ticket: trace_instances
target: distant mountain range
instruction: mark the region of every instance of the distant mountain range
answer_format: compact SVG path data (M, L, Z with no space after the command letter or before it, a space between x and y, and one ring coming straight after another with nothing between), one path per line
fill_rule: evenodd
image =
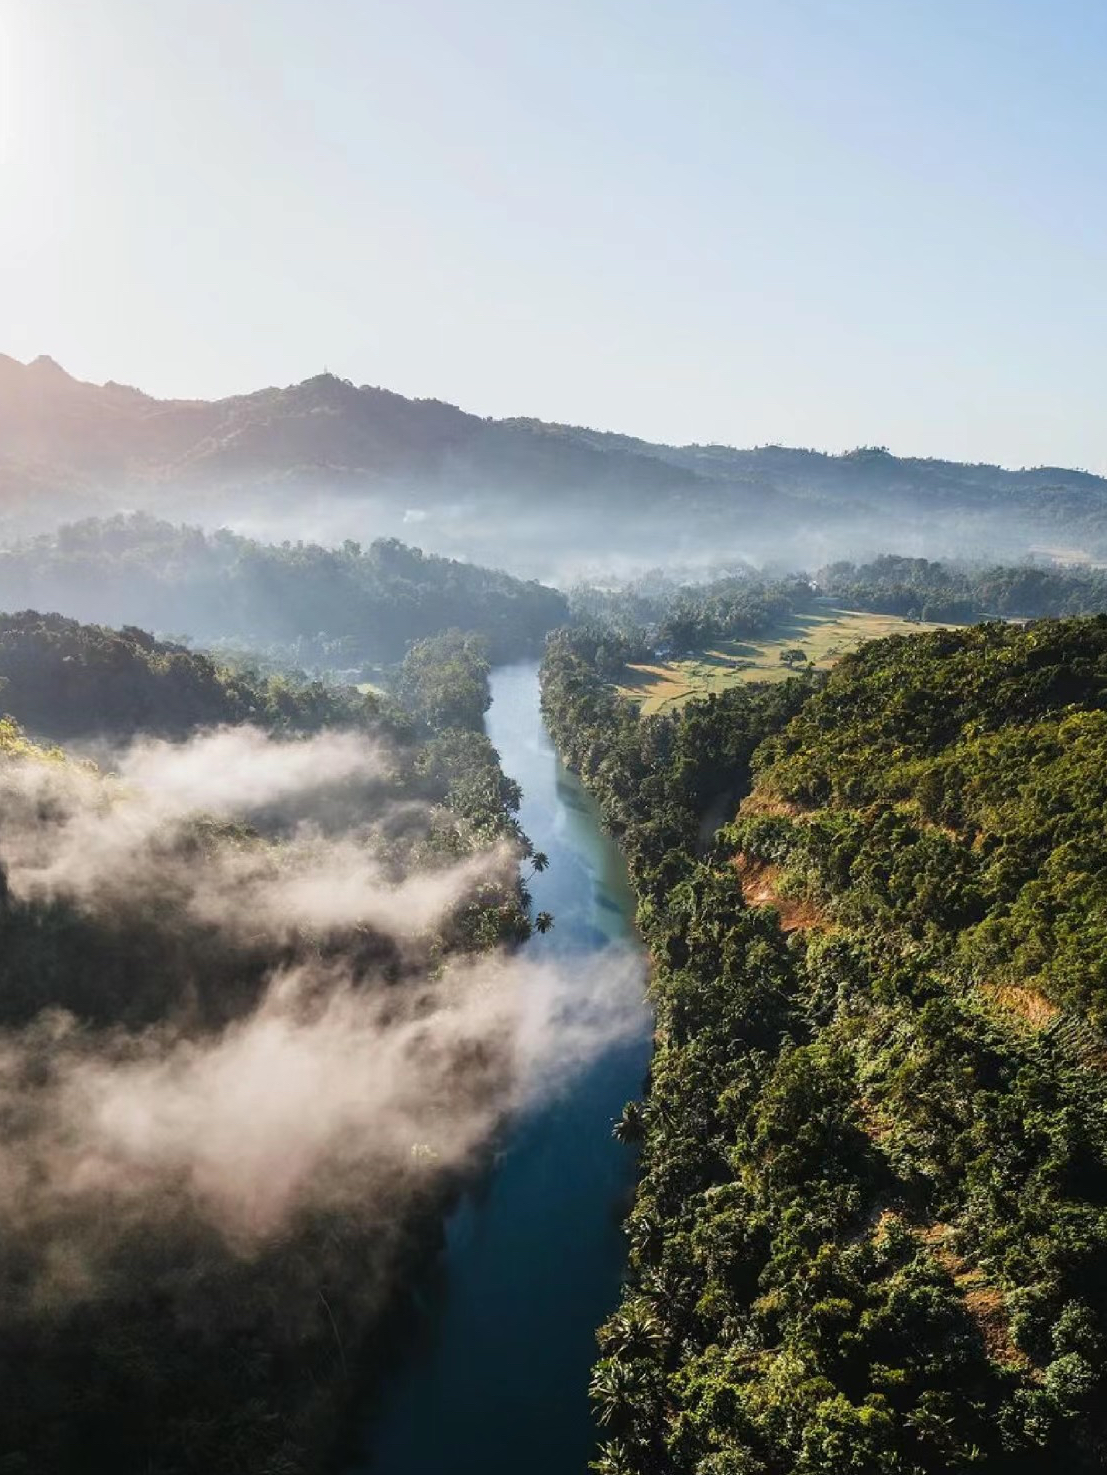
M14 468L41 485L52 479L98 485L110 480L130 485L232 483L298 475L373 489L413 484L450 493L459 488L553 484L588 490L624 483L659 491L696 483L696 473L652 454L581 432L530 420L487 420L436 400L416 400L323 374L286 388L269 388L220 400L159 400L121 383L97 385L74 379L52 359L42 356L27 365L0 355L0 432L5 476Z
M764 550L799 534L854 551L851 540L864 533L875 547L895 534L904 552L935 538L932 551L951 553L968 537L1005 550L1074 543L1087 553L1107 546L1107 478L1064 468L1010 469L894 456L879 447L839 455L770 445L746 450L717 445L676 446L526 418L489 420L436 400L414 400L328 375L221 400L157 400L137 388L81 382L45 356L26 364L0 354L0 513L10 530L125 506L260 526L270 519L286 522L322 498L333 508L369 501L379 510L374 532L425 520L428 546L488 556L487 517L492 511L528 514L567 543L601 537L642 553L669 529L690 557L718 550L720 537L735 549ZM567 516L576 520L574 540L561 537Z

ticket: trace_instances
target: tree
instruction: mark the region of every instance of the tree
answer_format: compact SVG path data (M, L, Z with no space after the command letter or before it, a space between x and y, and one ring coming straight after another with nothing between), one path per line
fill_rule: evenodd
M600 1331L599 1338L601 1345L606 1352L632 1359L653 1355L664 1341L664 1331L661 1321L649 1303L643 1299L628 1300L608 1321Z
M640 1145L645 1135L645 1119L642 1105L635 1101L627 1101L619 1118L615 1121L611 1135L618 1141L626 1145Z

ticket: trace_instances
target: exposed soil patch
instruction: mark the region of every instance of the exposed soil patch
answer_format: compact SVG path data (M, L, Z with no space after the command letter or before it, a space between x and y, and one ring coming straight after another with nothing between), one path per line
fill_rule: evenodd
M1035 1030L1041 1030L1053 1022L1061 1013L1060 1008L1039 991L1029 986L1010 984L1006 985L986 985L986 992L1004 1010L1015 1015Z
M732 861L738 874L743 896L748 906L772 906L778 911L782 930L786 932L825 927L828 919L811 900L792 898L781 894L780 883L782 872L780 867L754 860L740 852Z
M1015 1344L1012 1338L1004 1293L997 1287L988 1283L982 1270L967 1263L954 1248L952 1227L941 1223L933 1223L921 1232L920 1237L940 1265L947 1271L963 1299L968 1314L976 1326L991 1358L1008 1366L1026 1369L1031 1367L1030 1360Z
M739 808L739 814L773 817L785 817L795 819L803 819L809 812L799 805L759 789L755 789L744 799Z

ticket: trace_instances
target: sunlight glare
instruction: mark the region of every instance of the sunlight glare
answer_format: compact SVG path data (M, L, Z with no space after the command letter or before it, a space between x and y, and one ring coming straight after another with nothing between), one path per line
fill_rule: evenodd
M5 188L9 189L14 181L12 175L18 166L21 147L26 143L20 136L24 129L29 56L10 4L0 5L0 165L3 169Z

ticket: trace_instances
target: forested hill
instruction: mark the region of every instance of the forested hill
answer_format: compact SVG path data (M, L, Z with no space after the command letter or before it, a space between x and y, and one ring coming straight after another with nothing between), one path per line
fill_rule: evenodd
M139 506L165 511L185 496L215 519L226 518L228 503L248 507L255 520L297 513L303 526L305 498L321 493L342 503L373 497L392 532L408 507L435 510L427 529L447 545L487 559L497 543L514 540L521 567L527 547L510 518L524 515L560 539L566 506L585 520L574 542L578 554L596 552L591 539L602 528L606 547L648 549L657 537L656 526L640 539L624 516L666 525L687 552L713 550L722 529L742 546L770 550L795 537L797 548L828 534L839 547L846 527L866 538L874 517L884 526L883 547L908 533L928 551L950 552L971 537L980 549L1058 539L1099 547L1107 538L1107 480L1084 471L1054 467L1024 469L895 456L878 446L837 454L779 446L669 445L530 418L486 419L437 400L417 400L324 373L294 385L214 400L159 400L126 385L79 382L48 357L26 364L0 355L0 514L10 520L58 521L61 516ZM509 521L491 531L485 522L494 509Z
M440 482L444 496L461 488L546 486L665 493L713 480L849 499L878 488L882 495L924 494L931 503L960 504L1028 494L1107 498L1107 481L1085 472L1052 466L1016 471L992 465L893 456L882 447L864 447L841 455L776 445L744 449L721 445L676 446L529 417L484 418L435 399L414 399L324 373L284 388L271 387L219 400L159 400L127 385L80 382L45 355L27 365L0 354L0 422L7 470L49 468L91 482L107 477L224 480L301 470L360 476L379 483L395 478Z
M452 633L416 646L403 673L406 723L356 694L233 672L137 629L109 632L47 614L0 618L0 708L57 737L114 734L106 771L37 744L0 714L0 1293L0 1469L7 1475L158 1471L163 1475L318 1474L343 1468L413 1309L409 1296L442 1247L442 1225L463 1176L475 1171L518 1090L513 1063L522 960L510 950L530 934L529 899L516 863L533 852L515 817L521 797L480 727L489 669L479 638Z
M325 372L297 384L216 400L159 400L120 383L97 385L77 380L46 356L26 365L0 354L0 431L6 488L52 480L59 486L101 487L122 480L134 487L153 484L235 483L290 475L346 483L350 488L416 485L450 499L458 490L572 488L585 492L634 488L661 492L695 482L695 475L646 454L589 444L588 438L537 422L489 420L435 399L410 399L375 386L358 386Z
M751 568L707 582L679 585L659 574L641 577L614 591L579 585L570 592L570 608L576 623L591 626L608 648L607 663L614 672L627 659L645 658L663 648L674 652L709 649L713 642L747 638L786 627L798 617L831 609L891 614L912 621L963 624L998 618L1018 620L1042 617L1098 613L1107 609L1107 570L1091 567L1048 567L1027 563L1011 565L945 562L885 554L862 566L842 561L806 573L770 576Z
M350 540L335 550L304 542L268 545L224 531L210 534L138 514L88 520L0 551L0 604L8 608L56 609L79 619L185 634L203 642L233 638L252 646L284 645L298 664L349 668L365 661L396 661L410 642L454 626L486 636L494 658L505 659L539 651L546 632L568 619L567 599L555 590L493 570L427 554L394 540L379 540L366 547Z
M802 896L859 926L894 923L927 944L950 949L950 966L1045 1018L1063 1008L1100 1026L1107 1025L1107 824L1107 615L1078 621L1046 621L1018 630L996 624L870 643L840 665L822 692L755 755L760 777L753 797L755 815L739 822L734 835L748 856L783 868L781 883L789 895Z
M965 623L996 617L1029 618L1094 613L1107 609L1107 570L1100 567L944 563L924 558L883 555L862 566L844 560L820 569L815 576L818 588L847 607L893 614L927 621Z
M176 643L159 641L135 626L116 631L56 615L29 611L0 617L0 711L39 735L60 741L77 736L129 736L140 732L176 737L206 726L250 721L272 731L314 731L335 723L357 724L380 718L381 704L377 697L280 674L260 674L245 668L232 668Z
M621 1308L602 1329L592 1392L608 1440L600 1467L609 1475L755 1471L762 1475L941 1475L960 1468L1012 1475L1102 1471L1107 1452L1103 1386L1107 1340L1107 1020L1107 617L901 636L864 646L824 677L734 688L668 716L642 720L606 686L586 647L569 634L553 640L544 668L544 702L560 747L593 789L626 849L655 966L658 1044L645 1103L629 1104L616 1133L642 1145L640 1186L629 1222L631 1273ZM736 819L707 844L702 823L720 795L746 795Z

